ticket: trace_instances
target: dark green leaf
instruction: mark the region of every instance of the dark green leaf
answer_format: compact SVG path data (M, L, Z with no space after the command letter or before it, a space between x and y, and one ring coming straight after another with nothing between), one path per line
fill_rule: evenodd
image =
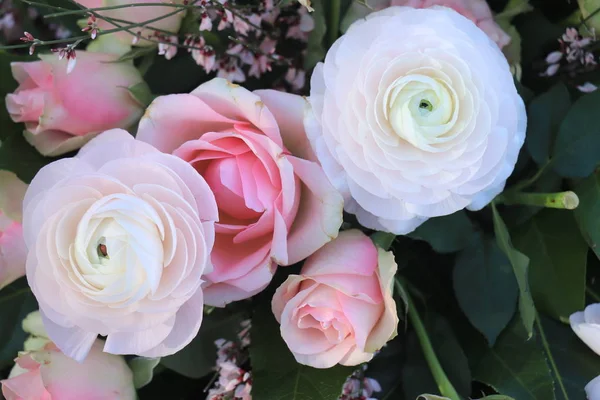
M153 380L154 370L160 362L160 357L156 358L137 357L129 360L128 364L133 374L133 381L135 389L140 389L148 384Z
M574 210L574 214L581 232L584 238L587 242L589 246L600 260L600 173L595 173L579 183L575 190L579 198L579 206Z
M126 88L129 92L132 98L142 106L145 108L150 105L150 103L154 100L155 96L151 93L149 86L144 82L139 83L134 85L130 87Z
M0 290L0 370L7 366L12 365L14 359L19 351L23 350L23 346L27 335L22 329L21 324L23 319L31 312L37 309L37 304L24 278L23 278Z
M327 369L317 369L302 365L297 363L281 337L279 325L272 314L269 302L270 298L263 297L262 301L258 302L252 320L250 355L253 372L253 383L252 392L253 398L275 400L337 400L341 392L342 386L349 375L353 372L353 368L338 366Z
M542 347L537 341L532 339L528 340L528 333L523 330L522 326L516 318L500 336L495 346L487 350L473 371L474 379L489 385L499 392L519 400L551 400L555 399L552 375L546 361Z
M161 364L187 377L194 378L199 378L211 372L215 365L217 349L214 342L218 339L234 340L237 336L237 333L241 331L240 323L244 320L244 315L239 313L230 314L227 310L217 309L204 317L199 333L190 344L180 351L173 355L161 359Z
M471 372L467 358L448 323L443 317L430 313L425 321L427 330L437 356L443 369L454 387L463 397L468 397L471 391ZM415 334L412 331L407 340L407 359L402 372L404 392L406 399L413 399L424 393L438 393L438 388L434 381Z
M378 231L371 235L371 238L375 245L381 248L386 251L389 250L393 242L396 237L396 235L391 233L383 232Z
M398 336L391 341L376 354L373 360L369 362L366 376L377 380L380 384L382 388L381 392L377 393L377 398L381 400L398 400L403 399L401 382L402 366L399 360L402 360L407 349L403 336Z
M519 309L522 322L531 338L533 330L533 324L535 319L536 311L529 285L529 261L528 257L519 252L513 247L509 233L503 221L498 212L494 203L492 203L494 226L494 230L498 246L508 258L512 266L519 288Z
M323 3L327 0L316 0L311 3L315 11L311 13L314 21L314 28L310 33L308 40L307 52L304 61L304 66L306 70L310 70L320 61L324 60L325 54L325 50L323 42L327 29Z
M532 158L538 165L542 165L548 161L551 147L560 125L568 111L571 105L569 93L565 85L561 81L548 91L534 99L529 106L528 111L528 122L526 140L526 146Z
M597 113L600 108L600 91L584 95L576 101L567 114L561 125L557 136L552 159L554 170L562 176L569 177L584 177L591 174L600 160L600 126L596 122Z
M6 170L14 172L22 180L27 183L31 181L35 175L42 167L56 159L43 156L26 141L22 133L22 126L15 124L11 122L10 128L19 127L18 131L14 132L0 144L0 170Z
M517 248L529 257L530 261L529 266L530 285L534 300L538 309L555 318L567 320L570 314L584 308L585 296L585 285L587 254L587 246L578 229L572 213L567 211L545 209L520 228L514 235L514 243Z
M449 253L458 251L464 248L468 245L474 234L474 228L465 211L459 211L449 215L440 217L432 218L428 220L407 236L416 239L423 240L429 243L436 252L441 253Z
M484 238L478 235L471 245L459 253L453 272L453 284L456 297L461 308L469 320L486 338L489 344L493 346L498 336L513 317L518 296L518 287L509 260L492 239Z
M577 400L585 398L584 388L587 383L600 374L600 357L590 350L572 331L570 326L562 324L548 318L541 318L541 322L548 346L545 350L551 355L556 367L556 373L560 376L563 386L557 385L556 392L557 399L562 400ZM563 388L567 395L567 398L563 393Z
M479 399L476 400L516 400L511 397L503 395L492 395Z

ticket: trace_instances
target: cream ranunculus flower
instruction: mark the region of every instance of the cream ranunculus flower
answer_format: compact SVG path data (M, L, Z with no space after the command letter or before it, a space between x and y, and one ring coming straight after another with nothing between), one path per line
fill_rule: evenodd
M105 352L116 354L136 354L151 357L170 355L181 349L195 337L201 324L203 309L202 275L211 271L210 254L214 240L214 223L218 218L215 198L207 183L189 164L174 156L162 153L150 145L134 139L126 131L116 129L102 133L82 148L76 157L62 159L45 166L34 178L25 195L23 229L28 252L26 271L28 282L39 303L41 314L49 337L63 353L80 361L86 357L98 334L106 336Z
M508 64L497 46L469 20L449 8L416 9L405 7L391 7L356 22L331 48L324 63L318 64L312 76L310 102L314 111L305 118L307 134L329 179L344 196L346 211L357 215L359 222L366 227L401 234L409 233L428 218L450 214L466 207L471 210L481 209L503 190L507 178L512 172L525 135L526 117L524 105L515 88Z

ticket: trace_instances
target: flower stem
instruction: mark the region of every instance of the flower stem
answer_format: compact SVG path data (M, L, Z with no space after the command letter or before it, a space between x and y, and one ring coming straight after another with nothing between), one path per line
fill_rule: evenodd
M336 40L337 40L340 28L340 24L341 0L330 0L330 10L329 33L328 37L329 44L330 48Z
M406 293L406 300L408 307L408 313L409 319L413 326L428 365L441 394L451 400L460 400L461 398L446 375L436 355L430 339L416 307L408 291L404 289L403 279L397 276L395 283L398 290Z
M514 204L536 206L550 208L573 210L579 205L579 198L573 191L566 191L565 192L551 193L536 193L514 192L508 192L498 197L497 202L509 205L516 205Z

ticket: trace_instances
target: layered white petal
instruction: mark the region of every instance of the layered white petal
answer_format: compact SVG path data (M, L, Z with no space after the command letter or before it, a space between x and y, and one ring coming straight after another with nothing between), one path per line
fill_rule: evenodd
M356 22L331 48L324 63L317 65L312 76L310 102L313 113L306 113L304 123L312 148L331 182L343 194L346 211L355 214L363 226L400 234L409 233L428 218L450 214L465 207L474 210L480 209L502 191L506 180L512 172L525 135L526 117L524 105L516 90L507 62L495 43L469 20L448 8L415 9L406 7L391 7Z

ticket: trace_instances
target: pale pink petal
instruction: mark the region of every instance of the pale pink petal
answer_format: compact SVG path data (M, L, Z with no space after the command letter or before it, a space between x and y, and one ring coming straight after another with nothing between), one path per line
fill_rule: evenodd
M26 399L39 400L51 400L49 393L47 393L44 387L39 370L31 370L17 376L12 377L8 379L0 381L2 385L2 393L6 398L6 400L22 400Z
M305 263L302 270L302 275L315 276L327 274L352 274L368 276L372 275L377 269L377 249L369 237L358 230L341 231L336 240L327 244L309 258Z
M329 182L318 164L295 157L287 156L292 165L295 173L300 179L302 183L299 208L288 236L288 265L296 263L309 256L333 239L337 237L342 221L343 213L343 200L341 196Z
M279 128L273 115L257 95L240 86L220 78L215 78L199 86L191 94L203 100L222 115L241 122L249 121L268 137L276 143L279 147L283 147Z
M83 361L89 352L97 336L96 333L87 332L77 327L73 326L67 327L59 325L46 317L44 310L40 310L44 325L49 337L63 353L77 361Z
M316 161L316 157L312 149L304 128L304 123L305 113L310 112L310 105L304 97L296 95L268 89L270 90L258 90L253 93L258 95L274 116L277 122L283 141L285 147L295 156L307 160Z
M163 152L170 153L186 142L200 138L205 132L221 131L230 127L236 121L217 112L212 104L203 100L192 94L175 94L156 98L147 109L144 116L140 122L138 129L137 138L142 141L149 143Z

